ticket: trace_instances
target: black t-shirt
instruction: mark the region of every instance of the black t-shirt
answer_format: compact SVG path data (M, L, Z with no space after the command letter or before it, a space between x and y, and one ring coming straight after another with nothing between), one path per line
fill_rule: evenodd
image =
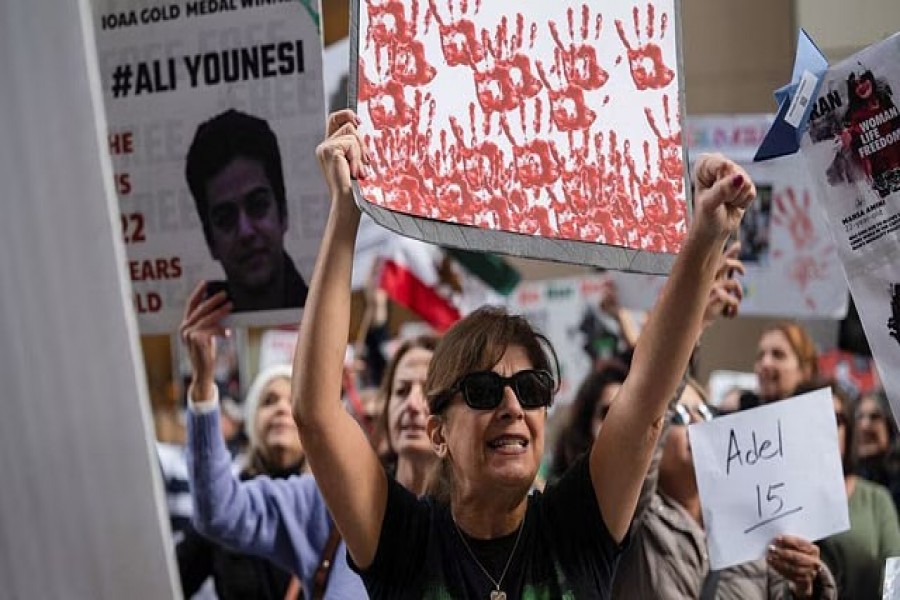
M623 548L614 542L603 521L590 478L587 460L584 456L555 484L529 497L521 537L501 586L509 599L609 598L614 571ZM461 598L488 599L494 586L466 549L452 520L449 506L438 503L429 497L418 498L393 480L389 480L388 499L377 552L372 565L361 573L350 560L351 567L360 573L371 598L457 599ZM516 533L490 541L467 539L470 547L494 579L498 579L515 544Z

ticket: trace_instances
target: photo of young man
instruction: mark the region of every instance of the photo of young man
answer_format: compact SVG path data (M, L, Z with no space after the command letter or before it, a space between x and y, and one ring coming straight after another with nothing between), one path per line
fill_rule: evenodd
M307 297L307 286L284 247L284 236L288 226L286 195L282 163L277 138L267 122L260 118L230 109L199 125L187 153L185 173L212 257L221 263L227 280L209 282L207 289L208 296L224 288L233 304L235 312L271 310L302 307Z

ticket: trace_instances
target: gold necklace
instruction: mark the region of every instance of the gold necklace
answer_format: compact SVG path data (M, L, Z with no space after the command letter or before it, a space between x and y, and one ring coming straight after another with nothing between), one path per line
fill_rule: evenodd
M505 592L500 589L502 582L506 575L512 559L518 546L524 526L525 517L524 516L519 526L518 531L514 545L508 557L505 565L499 579L495 580L479 560L467 542L463 533L459 527L455 519L451 513L451 519L458 534L464 546L475 563L494 586L495 589L491 591L489 600L507 600L507 596Z

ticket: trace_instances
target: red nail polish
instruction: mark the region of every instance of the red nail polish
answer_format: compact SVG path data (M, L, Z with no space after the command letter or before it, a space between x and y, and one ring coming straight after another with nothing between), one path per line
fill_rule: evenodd
M743 186L744 182L744 178L742 174L737 174L733 179L732 184L733 188L737 189Z

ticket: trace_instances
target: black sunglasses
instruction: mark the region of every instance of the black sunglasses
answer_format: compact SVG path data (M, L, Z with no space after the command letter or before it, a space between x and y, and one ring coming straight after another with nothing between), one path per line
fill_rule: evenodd
M505 387L510 386L515 393L522 408L527 410L550 406L552 402L555 382L551 374L544 370L521 370L509 377L504 377L493 371L484 371L467 374L445 392L437 397L432 412L439 413L443 411L457 392L461 392L466 405L475 410L492 410L497 408L502 402Z
M701 403L692 409L678 402L673 408L670 417L670 422L674 425L681 425L686 426L691 424L692 420L692 413L700 417L700 421L709 421L714 418L714 414L711 408L706 403Z

